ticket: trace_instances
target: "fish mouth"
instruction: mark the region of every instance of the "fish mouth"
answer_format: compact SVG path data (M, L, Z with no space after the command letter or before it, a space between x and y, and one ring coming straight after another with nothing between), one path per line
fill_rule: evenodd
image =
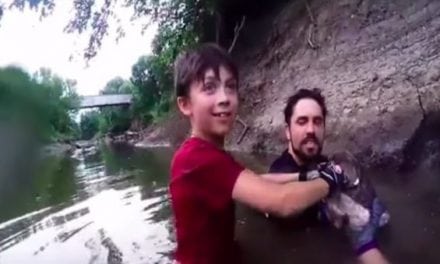
M353 189L357 188L360 184L360 178L357 178L353 181L347 180L347 184L345 188L347 190Z
M355 187L359 185L360 184L360 180L361 179L357 178L356 179L352 184L351 182L351 187Z

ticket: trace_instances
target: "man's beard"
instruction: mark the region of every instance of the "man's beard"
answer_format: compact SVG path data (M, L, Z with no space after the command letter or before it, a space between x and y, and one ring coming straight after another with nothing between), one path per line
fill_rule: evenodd
M306 163L306 164L315 162L316 160L320 155L322 151L322 146L319 142L315 135L310 135L300 142L300 146L299 148L295 148L291 140L291 143L290 141L292 150L297 157L304 163ZM311 155L308 154L304 152L301 148L301 146L305 145L308 141L313 141L316 145L317 146L317 150L315 154Z

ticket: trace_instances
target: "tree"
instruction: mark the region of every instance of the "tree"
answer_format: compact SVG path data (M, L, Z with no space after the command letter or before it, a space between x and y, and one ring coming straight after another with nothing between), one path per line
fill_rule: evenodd
M80 121L81 139L88 140L92 138L98 133L100 124L100 115L99 111L94 110L96 111L89 111L81 115Z
M159 33L164 29L168 37L173 36L172 32L176 34L172 39L175 44L170 45L171 49L181 46L185 46L185 41L192 41L193 32L206 32L203 29L209 19L214 17L214 9L216 5L216 1L212 0L201 0L197 1L191 0L123 0L120 4L133 8L132 18L142 22L145 28L153 22L157 23L160 28ZM81 33L91 30L88 45L83 55L87 59L94 57L101 46L103 38L108 35L109 31L115 29L119 36L123 36L125 33L115 10L118 6L118 0L107 0L100 2L92 0L75 0L74 7L73 17L66 21L65 32L72 33ZM0 10L15 9L21 10L28 8L40 12L41 17L43 18L51 14L56 6L56 2L52 0L13 0L12 4L7 8L3 8ZM161 43L161 47L166 47L165 43Z
M107 83L104 88L100 91L100 94L128 94L132 93L133 88L133 84L129 81L122 79L124 78L119 77L115 77L115 78L107 82Z
M25 129L33 132L37 139L44 141L50 141L58 139L72 139L75 131L75 127L73 117L78 100L73 81L66 81L55 75L43 68L32 76L21 69L16 67L7 67L5 68L0 68L0 121L9 123L13 122L18 123Z
M117 134L126 131L130 126L132 119L132 114L131 109L127 107L115 106L103 107L105 108L100 109L100 124L99 129L101 133L105 133L109 132ZM123 79L119 77L116 77L108 82L100 94L128 94L132 93L135 88L131 82Z
M75 123L73 120L73 115L76 114L76 110L79 103L79 97L75 91L76 81L72 80L64 80L58 76L54 75L51 70L42 68L34 74L33 79L42 84L47 98L46 110L49 117L52 128L59 137L69 136L75 133Z
M224 0L220 1L210 0L137 0L119 0L124 5L133 9L133 19L138 19L145 27L154 21L158 26L158 32L153 42L153 55L141 57L132 68L132 92L134 96L133 117L140 119L146 124L166 114L169 110L172 91L172 66L176 57L181 51L192 47L200 42L214 41L227 47L234 37L236 24L240 22L243 16L258 12L254 10L266 11L265 7L278 1L248 0ZM81 33L91 30L89 41L83 56L88 60L94 57L101 46L102 40L115 25L120 36L124 35L124 30L118 21L117 12L114 12L117 7L118 0L108 0L98 3L94 0L75 0L73 16L67 23L65 31L69 33ZM14 0L10 8L17 8L22 10L28 6L32 9L39 11L42 17L50 15L56 5L54 0ZM113 93L117 91L104 89L104 92ZM141 22L143 18L148 18L148 22ZM115 88L120 86L112 83L111 87Z

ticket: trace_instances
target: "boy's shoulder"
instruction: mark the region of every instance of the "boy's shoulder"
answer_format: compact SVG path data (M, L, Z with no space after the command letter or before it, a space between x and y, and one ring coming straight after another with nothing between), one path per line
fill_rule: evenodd
M208 151L212 151L216 149L209 145L210 144L200 139L196 138L189 138L184 141L176 151L174 154L173 159L176 160L181 160L186 161L194 159L198 159L200 153L205 153Z
M171 163L171 175L170 184L171 190L177 197L183 194L193 197L199 195L204 199L219 199L223 201L230 201L233 188L237 179L244 168L234 160L232 156L222 149L211 143L197 138L192 138L185 141L176 152ZM203 190L201 195L199 190Z
M224 155L228 155L227 153L219 149L212 144L208 142L198 138L189 138L183 142L174 154L171 166L173 170L173 168L178 167L193 168L207 162L215 160L222 157Z

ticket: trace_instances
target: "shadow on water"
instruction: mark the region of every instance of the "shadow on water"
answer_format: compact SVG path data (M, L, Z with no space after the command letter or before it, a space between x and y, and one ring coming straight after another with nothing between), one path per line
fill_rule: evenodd
M21 167L28 167L24 173L11 174L5 181L5 185L9 187L0 193L0 221L4 221L11 218L19 216L27 212L62 203L68 201L75 192L76 187L74 178L75 168L75 161L67 157L46 157L42 160L37 161L35 165L22 164Z
M41 162L31 177L23 177L10 186L13 190L1 195L0 210L0 263L170 263L170 255L175 246L167 186L172 150L164 148L150 149L138 149L120 144L116 145L104 145L75 153L74 158L49 158ZM379 241L386 255L395 263L440 263L440 256L437 252L437 246L440 242L440 180L438 167L424 165L404 176L394 171L372 170L367 172L372 179L380 196L388 206L392 215L391 224L380 232ZM336 230L318 225L296 226L292 220L274 221L266 219L262 214L239 204L237 208L237 239L243 250L244 256L248 263L353 263L354 259L345 236ZM238 160L260 173L265 171L274 157L233 154Z

